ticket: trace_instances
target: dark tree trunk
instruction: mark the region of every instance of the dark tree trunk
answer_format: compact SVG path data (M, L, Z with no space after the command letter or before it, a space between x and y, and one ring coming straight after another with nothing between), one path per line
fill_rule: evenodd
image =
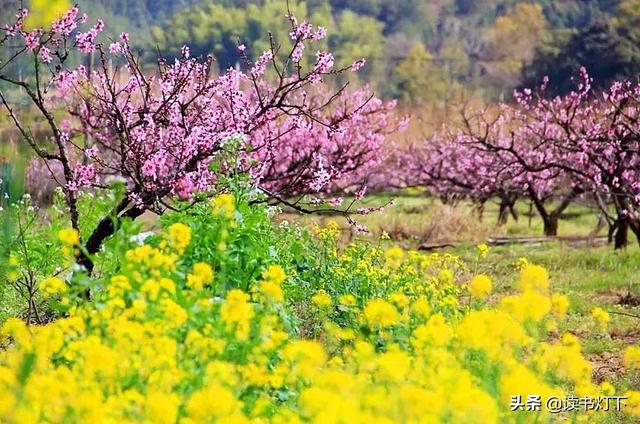
M502 226L506 224L508 219L508 207L504 200L502 200L499 207L499 213L497 222L497 226Z
M543 215L543 225L544 235L549 236L557 236L558 233L559 215L551 213L544 217Z
M516 209L515 208L515 200L513 200L509 205L509 211L514 220L514 221L518 221L518 214Z
M617 227L614 238L614 249L618 250L624 248L628 245L628 237L629 223L627 218L623 217L618 217Z
M629 229L631 229L640 243L640 220L633 215L633 209L629 204L629 199L622 195L614 195L613 198L614 204L616 208L617 220L617 229L614 238L614 250L625 248L628 244L628 235Z
M640 246L640 220L636 219L631 219L630 222L630 228L636 237L637 240Z
M474 206L475 211L477 214L480 223L481 222L482 222L484 217L485 205L485 201L483 200L479 200Z
M136 206L126 209L130 202L125 198L116 207L109 216L103 218L98 224L84 245L84 249L79 252L76 262L80 265L84 267L89 275L93 272L94 266L91 256L98 252L104 241L115 233L123 218L129 218L134 219L143 214L145 210Z
M543 221L543 227L544 235L549 236L557 236L558 232L559 220L562 214L568 207L576 196L577 196L583 191L578 188L574 188L571 192L566 194L558 206L549 213L545 205L545 200L538 197L536 192L530 189L529 192L531 199Z
M617 219L614 221L609 223L608 228L608 243L612 243L613 241L614 235L616 231L618 226L618 222Z
M543 222L543 229L544 235L549 236L557 236L558 220L559 214L549 213L547 210L543 200L541 200L533 190L530 190L530 194L532 201L536 208Z
M515 203L516 199L512 197L506 196L502 196L499 207L499 213L497 223L496 225L499 227L504 225L507 223L509 214L511 214L516 222L518 218L515 208Z

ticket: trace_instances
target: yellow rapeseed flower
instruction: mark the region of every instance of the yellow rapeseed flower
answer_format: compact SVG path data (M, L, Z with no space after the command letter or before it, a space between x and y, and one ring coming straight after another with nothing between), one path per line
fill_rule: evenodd
M481 243L476 246L477 249L480 257L482 258L486 257L489 252L489 246L485 243Z
M629 368L640 369L640 346L628 346L624 353L623 362L625 366Z
M541 320L551 311L552 303L548 296L532 290L528 290L519 295L506 296L501 299L499 307L502 310L510 314L512 317L521 322L531 320L537 322Z
M275 282L271 280L264 280L259 283L259 288L260 292L268 302L277 303L284 303L284 294L282 289L280 285Z
M521 292L524 292L530 290L541 292L546 292L549 287L549 278L547 270L541 266L528 264L522 268L518 282L518 286Z
M554 293L551 298L552 304L552 309L554 314L558 316L563 316L567 313L569 306L569 300L567 296L558 293Z
M323 228L317 225L313 227L313 230L320 240L324 242L334 242L338 239L340 235L340 231L339 226L334 220L329 220L325 227Z
M30 336L29 331L25 323L21 319L15 318L9 318L3 323L1 328L0 333L3 337L11 336L17 343L22 345L26 345Z
M235 206L235 202L234 198L232 194L224 193L226 194L221 194L213 198L210 202L214 214L217 215L223 216L227 218L233 218L236 210Z
M515 261L514 266L517 270L521 270L525 267L529 265L529 262L527 258L523 257L520 257Z
M364 311L364 316L368 325L373 328L378 327L388 327L397 323L400 318L400 316L397 310L393 305L382 299L372 299L366 305Z
M72 246L78 245L80 241L79 239L79 235L77 230L72 228L67 228L59 231L58 233L58 237L64 244Z
M327 308L331 306L332 304L332 300L330 296L323 290L319 290L317 293L312 296L311 301L317 306L321 308Z
M390 294L388 298L391 303L401 310L402 310L409 304L410 300L408 296L401 292L395 292Z
M177 395L172 393L165 393L157 391L152 391L151 393L147 394L145 404L145 413L148 419L153 423L166 424L171 424L176 422L180 401Z
M15 255L11 254L8 261L9 267L7 271L7 279L11 282L16 281L18 278L18 273L16 269L19 264L19 259Z
M192 394L186 406L186 410L188 417L192 419L194 423L208 422L211 418L224 419L239 411L242 407L242 402L236 399L232 392L218 384L214 384Z
M57 277L51 277L43 279L40 283L39 287L46 296L48 297L63 293L67 290L67 286L64 281Z
M431 315L432 308L429 302L425 297L421 296L411 304L411 311L416 314L420 316L421 318L426 319Z
M622 396L626 398L625 402L625 406L624 410L629 413L636 417L640 417L640 391L635 391L631 390L625 392Z
M178 327L182 325L188 318L188 313L179 305L172 300L167 298L160 299L160 306L164 313L166 318L166 322L174 327Z
M262 277L263 279L274 283L279 285L283 283L286 277L285 271L278 265L271 265L263 272Z
M306 370L310 373L317 372L322 365L326 362L327 356L322 345L316 341L308 340L297 340L291 342L283 348L283 357L289 361L296 363L300 368L304 375Z
M354 295L350 294L345 294L347 295L342 295L338 297L338 302L340 305L349 306L354 306L356 303L356 298Z
M475 298L479 299L483 299L487 297L491 293L492 289L492 283L489 277L485 275L481 274L473 277L468 285L468 290Z
M447 268L445 268L440 270L437 277L440 283L444 285L448 284L452 284L454 281L454 275L451 269Z
M226 299L220 309L220 317L225 324L228 332L235 327L236 337L240 340L245 340L249 337L250 321L254 315L254 311L252 306L249 302L250 296L238 289L233 289L227 293Z
M184 251L189 244L191 240L191 228L185 224L179 223L175 223L168 228L169 242L171 246L180 252Z
M385 252L385 258L387 266L392 269L396 269L400 267L404 259L405 252L401 247L394 246L390 248Z
M211 266L206 263L200 262L193 265L193 272L187 275L187 286L195 290L202 290L205 285L210 284L213 280L213 270Z
M48 29L54 21L60 19L67 10L71 9L72 5L69 0L29 0L28 5L29 13L24 24L26 30L30 31L36 28L41 28Z
M564 393L559 389L549 385L539 379L540 378L529 369L523 365L516 363L511 365L508 369L503 372L499 380L499 385L503 400L503 405L508 406L512 397L517 396L526 400L528 395L535 394L540 396L542 405L544 405L549 398L554 397L561 397Z
M599 386L600 393L604 396L613 396L616 392L616 390L614 386L610 383L606 381L603 381Z
M447 323L443 315L438 313L431 316L428 320L426 324L418 326L413 333L412 345L419 351L428 351L434 346L443 346L447 344L454 334L453 330Z
M591 314L592 317L598 325L602 330L605 330L610 319L609 313L599 307L595 307L592 311Z

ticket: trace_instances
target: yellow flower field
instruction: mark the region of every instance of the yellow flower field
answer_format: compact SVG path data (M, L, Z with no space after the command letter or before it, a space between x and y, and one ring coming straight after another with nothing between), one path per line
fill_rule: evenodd
M70 307L67 315L47 325L28 327L18 319L7 320L1 329L7 348L0 356L0 415L2 422L25 423L37 422L256 423L399 423L516 423L556 421L595 422L612 418L613 411L546 412L544 406L549 398L612 396L615 390L609 383L593 384L590 363L583 357L578 339L569 333L555 339L548 336L567 311L567 298L550 292L547 272L543 267L527 264L513 277L519 292L489 304L484 300L491 293L491 278L480 274L461 286L455 281L458 269L464 266L455 256L425 255L394 248L383 253L387 265L374 268L372 260L357 259L353 274L364 274L387 295L362 300L352 295L332 296L330 290L320 289L312 296L313 319L320 329L315 338L305 338L292 328L285 269L272 263L248 290L232 289L222 298L214 297L205 289L217 276L209 264L196 262L188 273L178 272L193 235L189 226L178 222L170 226L155 247L147 244L128 250L120 273L111 276L108 288L96 292L94 300ZM59 298L61 304L73 305L63 281L52 277L41 285L47 296ZM330 272L338 276L355 256L353 245L342 251L327 249L337 262ZM514 408L514 400L532 395L540 395L541 411ZM330 229L319 229L319 237L329 243L337 236ZM625 393L634 414L640 393ZM637 365L638 352L630 350L624 360ZM598 325L607 325L601 312L593 311Z

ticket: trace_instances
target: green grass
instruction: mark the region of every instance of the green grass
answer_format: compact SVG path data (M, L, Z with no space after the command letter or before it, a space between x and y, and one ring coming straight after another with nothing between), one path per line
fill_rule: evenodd
M394 241L401 243L406 247L416 247L422 244L433 244L457 242L479 243L485 240L492 235L511 235L515 236L530 235L539 236L543 235L543 222L528 202L521 201L516 204L517 220L510 216L506 225L496 227L499 206L497 201L487 201L481 220L477 211L469 202L461 202L455 205L444 205L439 200L417 193L413 195L401 195L397 196L383 195L369 196L356 206L361 207L374 207L384 205L393 199L393 204L385 207L382 213L374 213L364 216L354 215L355 220L369 229L375 237L385 230ZM588 236L596 227L599 218L596 212L584 206L573 204L564 212L571 219L562 219L559 224L559 236ZM303 223L325 223L329 220L335 220L344 224L345 233L349 232L346 221L338 216L316 215L303 215L283 213L281 219L294 219ZM606 229L602 229L598 235L606 235Z

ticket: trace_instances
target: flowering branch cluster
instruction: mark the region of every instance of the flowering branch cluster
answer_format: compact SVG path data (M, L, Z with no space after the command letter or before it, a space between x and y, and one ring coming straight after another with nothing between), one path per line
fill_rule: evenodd
M199 193L220 190L220 177L227 174L248 173L255 185L277 201L293 195L331 192L361 185L362 178L377 161L386 134L403 125L392 121L393 103L385 104L363 88L349 94L346 84L332 92L324 79L342 72L362 68L363 59L346 68L337 69L331 52L317 51L314 62L304 67L302 51L326 36L326 30L288 16L291 23L290 52L283 62L276 59L282 46L272 45L252 64L241 44L237 48L248 72L230 68L218 75L214 74L212 56L203 61L190 57L188 46L183 48L181 57L170 63L160 56L155 72L144 68L129 44L129 37L125 32L107 46L98 40L105 24L99 20L84 33L79 29L88 19L75 7L68 11L48 29L42 28L26 31L23 23L28 11L20 8L14 22L4 26L1 46L11 52L9 61L0 64L0 80L23 89L49 126L50 137L45 141L35 139L19 117L19 111L0 90L0 99L17 127L32 148L56 177L64 191L73 227L78 229L77 191L86 188L108 189L114 181L123 181L126 187L126 196L113 212L114 216L135 218L148 210L160 213L170 206L170 198L191 199ZM112 217L105 217L86 243L87 251L95 254L104 239L114 232ZM35 63L33 81L11 76L7 65L30 55ZM73 51L97 61L90 66L69 67L68 58ZM232 144L237 150L229 162L228 147ZM90 260L82 263L90 269Z
M528 89L515 93L516 104L501 105L497 113L468 111L463 116L463 129L446 130L424 143L414 145L402 154L407 184L426 186L435 195L465 197L482 204L495 195L512 204L518 198L529 198L544 220L546 235L556 235L559 216L577 196L583 196L599 208L610 224L610 238L615 234L616 249L626 245L628 229L632 230L640 239L640 139L638 129L640 117L640 85L624 82L616 83L600 95L591 91L591 79L583 68L576 89L567 95L548 99L544 95L548 79L544 80L537 94ZM550 200L556 200L554 208L550 207Z

